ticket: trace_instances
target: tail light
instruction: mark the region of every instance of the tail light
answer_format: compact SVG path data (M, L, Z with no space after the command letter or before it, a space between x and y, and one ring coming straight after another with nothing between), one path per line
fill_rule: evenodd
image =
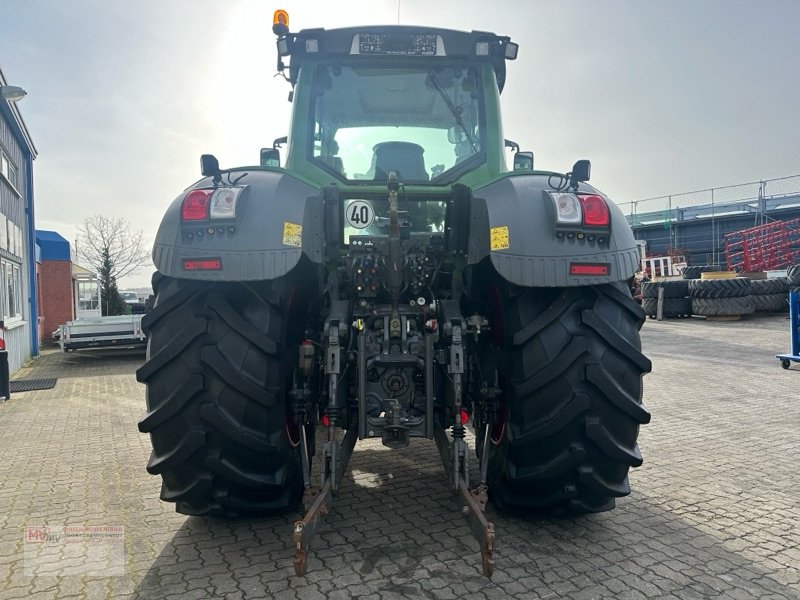
M193 190L183 199L181 210L181 216L183 221L194 221L207 220L209 216L209 209L210 199L215 190Z
M587 227L610 227L610 214L608 206L603 197L593 194L555 193L551 191L549 194L554 204L556 212L556 225L581 225Z
M595 227L600 226L604 227L609 225L610 216L608 207L604 199L598 195L578 195L577 197L580 203L583 213L583 225Z
M181 209L182 221L199 221L211 219L235 219L237 201L243 187L219 187L214 189L193 190L184 198Z

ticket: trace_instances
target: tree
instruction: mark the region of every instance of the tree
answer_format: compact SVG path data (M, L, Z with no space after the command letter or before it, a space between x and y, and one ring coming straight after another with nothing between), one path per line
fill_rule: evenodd
M116 315L125 313L127 306L120 296L116 282L121 278L131 274L147 263L150 257L150 250L144 239L142 231L132 231L128 222L124 218L112 219L102 215L93 215L85 219L82 225L78 227L79 242L76 241L76 260L97 273L100 280L102 315Z

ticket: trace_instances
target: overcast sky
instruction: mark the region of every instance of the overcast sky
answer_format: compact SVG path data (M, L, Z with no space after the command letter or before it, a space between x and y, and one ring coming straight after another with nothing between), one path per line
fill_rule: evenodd
M800 173L800 0L616 0L612 1L400 0L399 23L494 31L520 43L519 60L510 64L503 99L505 134L536 154L537 167L565 171L580 157L592 160L592 182L618 202ZM351 1L299 0L273 3L267 0L0 0L0 63L10 84L23 86L29 94L19 105L40 154L34 166L37 228L57 230L71 241L84 216L100 213L125 219L152 239L168 202L199 177L199 154L213 152L224 166L257 163L259 149L286 133L291 105L287 102L288 84L274 77L276 55L270 20L276 7L289 10L292 29L398 23L398 0ZM123 287L147 285L153 268L149 266L121 283Z

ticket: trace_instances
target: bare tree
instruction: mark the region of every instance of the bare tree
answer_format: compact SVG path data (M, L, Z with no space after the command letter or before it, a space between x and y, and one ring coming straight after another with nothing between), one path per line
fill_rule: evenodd
M150 250L144 239L142 231L132 231L128 222L122 218L112 219L102 215L94 215L86 218L78 230L80 238L76 245L76 259L96 272L100 280L103 314L121 314L126 307L119 295L117 285L119 279L133 273L150 259Z

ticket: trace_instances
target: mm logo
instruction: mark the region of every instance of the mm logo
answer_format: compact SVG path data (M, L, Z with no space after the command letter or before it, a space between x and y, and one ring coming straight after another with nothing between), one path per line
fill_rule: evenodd
M37 526L35 527L26 527L24 539L26 543L34 543L57 542L61 536L51 532L49 528L44 526Z

